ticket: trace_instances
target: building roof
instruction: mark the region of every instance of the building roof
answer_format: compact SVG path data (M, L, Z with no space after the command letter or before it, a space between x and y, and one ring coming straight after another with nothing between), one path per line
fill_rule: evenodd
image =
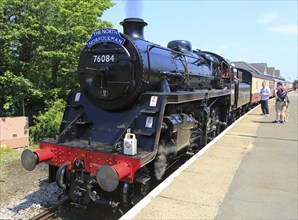
M275 76L280 77L281 77L280 72L280 70L275 70Z
M284 80L280 73L280 70L275 69L275 67L267 67L267 63L247 63L243 61L233 61L234 65L235 63L236 68L240 68L246 70L250 72L255 73L271 76L278 79Z
M268 75L275 76L275 68L273 67L267 67L267 71Z
M250 63L250 65L257 69L260 73L267 75L267 63Z
M251 65L243 61L233 61L234 65L235 63L236 68L239 68L244 69L250 72L261 74L264 74L257 69Z

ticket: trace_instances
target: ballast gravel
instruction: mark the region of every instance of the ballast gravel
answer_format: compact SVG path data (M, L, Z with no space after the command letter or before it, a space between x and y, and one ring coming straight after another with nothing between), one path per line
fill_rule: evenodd
M33 217L41 212L46 208L58 203L60 200L57 198L62 194L62 190L58 187L56 183L54 182L50 184L46 181L41 181L40 186L35 189L31 190L28 194L23 197L14 197L12 196L8 204L1 204L0 211L0 218L4 220L15 219L29 219Z

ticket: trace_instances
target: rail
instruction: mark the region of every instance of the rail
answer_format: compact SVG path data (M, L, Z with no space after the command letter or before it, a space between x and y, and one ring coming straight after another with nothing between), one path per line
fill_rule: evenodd
M48 208L35 216L29 219L30 220L46 220L54 218L58 213L60 209L60 207L70 202L70 198L68 198L64 200L53 206Z

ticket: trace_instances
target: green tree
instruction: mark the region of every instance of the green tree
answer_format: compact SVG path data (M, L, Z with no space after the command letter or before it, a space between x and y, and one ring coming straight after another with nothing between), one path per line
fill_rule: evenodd
M36 142L48 137L54 137L56 133L57 134L59 133L59 129L63 115L63 113L65 105L65 101L61 99L57 99L53 102L51 102L47 103L47 106L44 113L39 114L39 115L34 117L34 119L35 125L30 127L30 141L32 142Z
M20 114L25 103L27 108L26 114L32 119L32 116L45 108L45 103L52 103L51 99L64 98L68 92L78 86L77 79L77 62L84 43L90 38L90 34L96 29L113 25L100 19L102 13L113 5L110 0L46 0L42 1L38 0L1 0L0 5L0 86L1 91L0 96L0 101L1 115L13 115Z
M15 75L9 71L6 71L2 77L0 74L0 81L1 101L2 105L0 109L0 115L6 116L17 115L25 115L25 111L24 106L25 100L37 98L41 98L43 96L39 90L35 89L33 84L27 79L22 76Z

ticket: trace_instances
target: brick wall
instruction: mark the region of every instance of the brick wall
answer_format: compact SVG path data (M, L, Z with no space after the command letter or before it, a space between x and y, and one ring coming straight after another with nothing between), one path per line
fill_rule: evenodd
M28 146L29 144L29 133L28 118L23 116L19 117L0 117L0 147L8 147L15 148L19 147Z

